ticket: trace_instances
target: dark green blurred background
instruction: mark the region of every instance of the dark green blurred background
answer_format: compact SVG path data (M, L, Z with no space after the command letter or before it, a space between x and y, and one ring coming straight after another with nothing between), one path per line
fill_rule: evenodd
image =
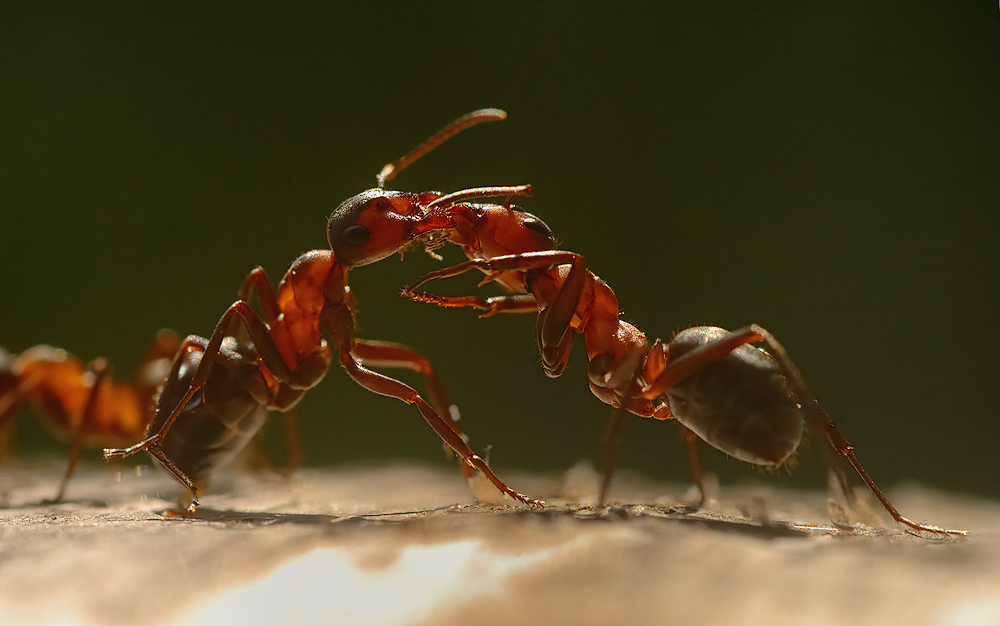
M627 6L542 1L425 7L370 3L343 11L330 5L126 3L89 7L32 3L0 8L0 344L14 351L49 342L88 359L105 354L124 377L160 327L208 335L250 268L262 263L275 282L300 252L325 246L325 218L341 200L373 185L379 169L461 113L485 106L503 107L511 117L461 135L394 181L396 189L449 191L474 185L533 183L537 196L523 202L616 290L626 318L656 337L696 323L736 327L758 321L781 339L875 478L887 487L910 479L945 488L1000 497L1000 431L997 204L1000 193L1000 33L996 2L901 2L816 3L779 9L716 2ZM582 342L564 378L548 381L537 363L531 315L478 320L471 311L447 311L398 299L399 287L439 264L419 252L353 272L363 337L407 342L430 356L461 409L475 448L492 444L496 469L560 470L598 454L598 437L610 412L587 389ZM410 406L363 391L337 369L302 404L309 465L341 464L371 459L412 459L444 464L438 440ZM687 480L683 449L672 425L633 419L628 425L621 464L659 478ZM811 441L793 478L779 472L773 482L822 487L821 457ZM19 450L28 454L63 450L31 419L19 420ZM707 462L727 481L770 478L712 451ZM472 279L443 286L457 293L473 289ZM267 435L281 440L276 419Z

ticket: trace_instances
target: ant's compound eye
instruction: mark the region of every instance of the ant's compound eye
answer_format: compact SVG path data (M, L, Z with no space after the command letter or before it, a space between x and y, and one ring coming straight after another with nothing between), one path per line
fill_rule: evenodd
M361 225L355 224L344 229L342 235L343 241L349 245L359 245L367 243L371 238L371 233L369 229Z
M525 213L521 221L522 225L526 228L550 240L553 240L553 235L550 229L544 222L533 215Z

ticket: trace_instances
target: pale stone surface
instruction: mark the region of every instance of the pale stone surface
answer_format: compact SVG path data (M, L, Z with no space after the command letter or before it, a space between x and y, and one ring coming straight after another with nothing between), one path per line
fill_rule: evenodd
M584 468L565 478L501 473L513 487L549 499L552 506L537 512L520 507L475 505L457 471L397 466L302 472L291 480L236 474L222 478L195 519L172 519L163 516L178 489L157 472L142 476L92 469L71 483L66 504L40 505L58 484L57 472L6 470L0 476L0 624L131 624L142 620L165 624L463 624L882 624L893 623L963 625L1000 624L1000 504L933 493L913 487L889 493L902 513L919 520L972 532L966 541L929 541L893 529L835 530L827 520L825 495L724 488L717 503L696 514L684 514L677 505L684 488L623 476L616 480L616 500L645 505L622 507L598 520L586 517L595 477ZM741 510L772 521L769 526L745 517Z

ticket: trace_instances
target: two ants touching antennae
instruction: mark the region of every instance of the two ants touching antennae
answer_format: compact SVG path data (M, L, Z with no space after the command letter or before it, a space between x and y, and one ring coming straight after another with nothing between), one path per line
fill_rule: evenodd
M432 251L450 243L460 247L469 260L428 274L402 290L409 299L444 306L478 308L485 318L500 313L537 313L536 338L545 374L556 378L566 370L576 335L584 336L590 390L603 402L615 407L606 443L600 506L605 502L626 413L677 423L686 440L695 481L705 496L697 443L701 440L737 459L763 466L781 466L797 449L806 428L819 437L840 487L852 503L852 492L840 463L845 458L895 521L916 532L944 535L965 533L914 522L899 514L863 468L852 447L812 395L793 361L772 333L754 324L733 332L706 326L684 329L668 341L652 340L622 318L614 291L587 268L583 255L558 248L545 222L511 204L514 198L533 195L530 185L478 187L450 193L393 191L385 187L399 172L455 134L477 123L505 119L505 112L485 108L461 117L379 173L377 186L345 201L331 213L327 230L329 249L309 251L294 261L275 289L262 267L254 268L208 338L192 335L181 341L154 406L141 419L150 424L144 440L128 447L105 449L106 459L147 451L187 488L186 513L193 513L213 471L228 462L258 432L269 410L290 412L336 361L359 386L411 405L450 449L460 457L467 478L479 471L502 493L524 504L543 505L508 487L469 446L442 385L428 359L407 345L358 338L355 323L357 302L349 284L350 271L417 246ZM99 361L86 370L77 366L72 375L90 385L90 396L73 391L76 447L108 401L97 390L106 376L106 367ZM0 380L0 419L17 403L63 397L48 389L44 375L31 373ZM427 282L457 276L473 269L486 274L480 285L495 281L508 293L494 297L437 295L421 290ZM406 368L422 373L428 400L409 385L371 368ZM138 394L149 406L153 395L144 388ZM164 354L143 362L163 364ZM498 197L500 204L480 202ZM72 454L67 479L75 462Z

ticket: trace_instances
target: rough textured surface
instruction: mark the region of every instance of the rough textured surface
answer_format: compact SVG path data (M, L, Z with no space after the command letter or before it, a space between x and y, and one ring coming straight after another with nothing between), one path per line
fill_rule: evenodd
M551 505L540 512L500 505L470 504L470 493L456 473L407 466L301 473L291 480L239 474L223 477L194 520L165 517L177 488L159 473L139 475L93 470L71 483L68 503L41 505L59 479L55 472L6 470L0 477L0 624L128 624L144 619L170 624L477 624L542 623L875 624L1000 624L1000 505L907 488L889 493L905 516L972 532L966 541L933 541L910 536L898 530L859 525L839 530L830 526L825 495L727 488L704 512L686 513L678 501L684 489L621 475L613 496L626 504L597 519L588 505L595 478L585 467L555 478L503 473L514 487L549 498Z

